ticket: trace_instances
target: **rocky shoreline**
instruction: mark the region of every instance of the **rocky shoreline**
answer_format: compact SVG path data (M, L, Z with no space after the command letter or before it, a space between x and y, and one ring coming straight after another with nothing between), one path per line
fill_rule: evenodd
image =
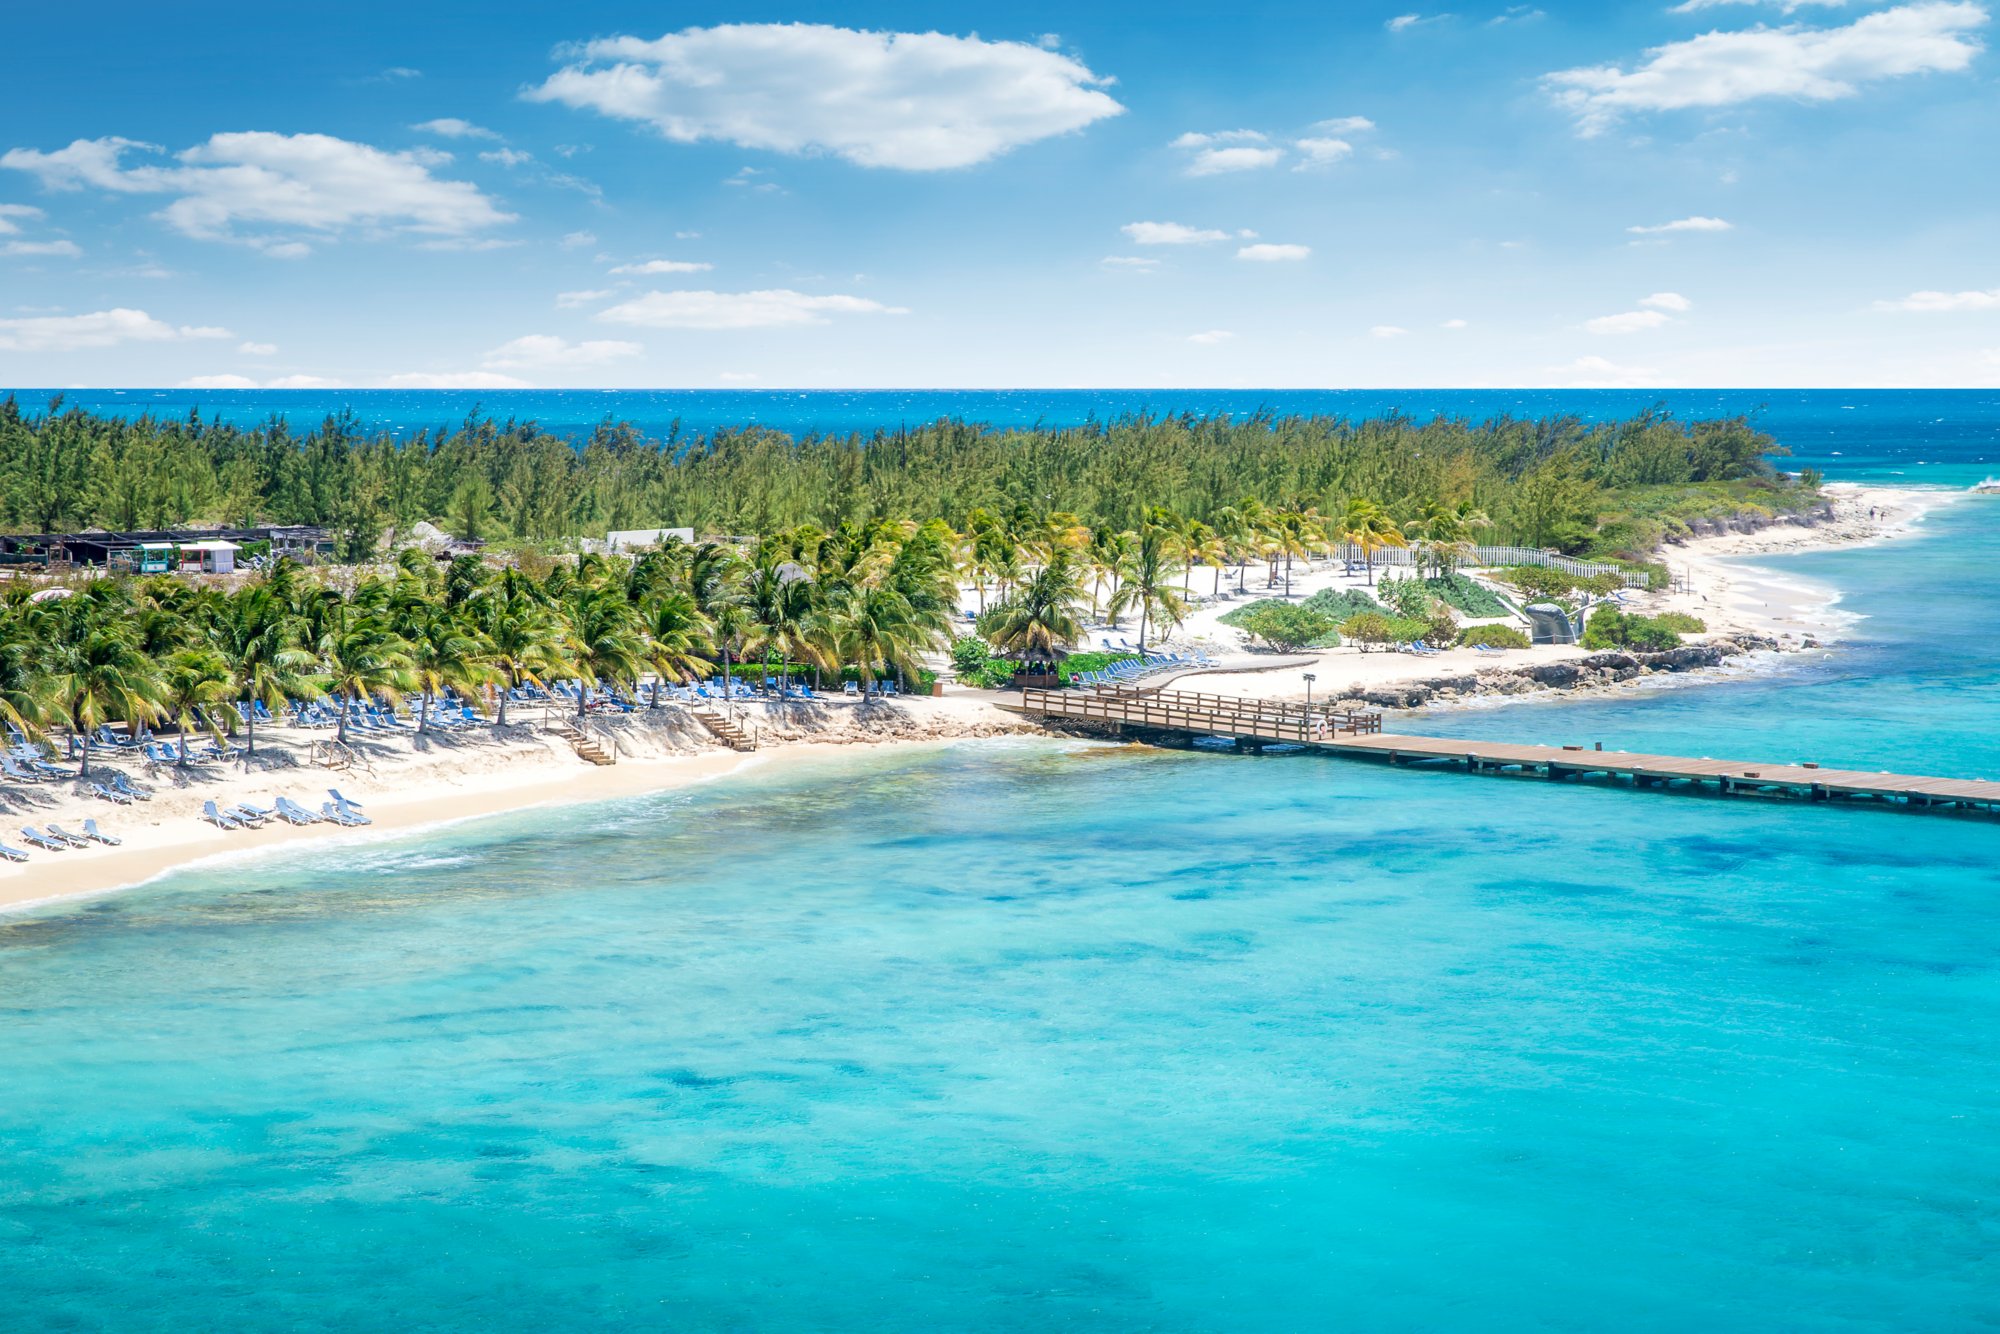
M1740 635L1653 653L1607 651L1578 658L1518 668L1497 667L1474 672L1402 682L1343 695L1339 703L1354 708L1412 709L1488 697L1516 697L1544 692L1585 693L1605 690L1656 676L1714 669L1749 653L1783 651L1778 641L1756 635ZM1816 646L1809 639L1803 647Z

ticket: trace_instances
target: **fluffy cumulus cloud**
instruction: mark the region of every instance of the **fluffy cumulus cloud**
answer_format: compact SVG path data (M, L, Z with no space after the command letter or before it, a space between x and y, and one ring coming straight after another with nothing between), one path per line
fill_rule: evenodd
M206 326L176 326L157 319L139 309L115 308L92 313L0 319L0 351L23 352L56 352L109 347L132 342L161 342L231 338L232 334L226 329Z
M584 367L599 366L641 355L645 349L637 343L612 340L598 340L573 343L554 335L526 335L512 340L488 353L483 362L488 368L525 369L548 367Z
M240 344L237 349L240 354L250 356L273 356L279 351L278 347L274 344L262 342L247 341Z
M461 138L498 140L502 137L496 132L460 118L443 117L413 125L412 130L448 138Z
M1626 229L1628 233L1639 235L1655 235L1681 233L1713 233L1731 231L1734 225L1721 218L1696 215L1656 225L1633 225Z
M1292 244L1258 243L1242 247L1237 252L1236 259L1257 262L1295 262L1308 259L1312 251L1307 245Z
M596 317L608 322L638 327L720 330L786 328L823 324L834 315L907 314L909 310L850 295L812 295L788 289L770 289L744 292L722 292L702 290L654 291L605 309Z
M1972 32L1987 23L1987 10L1968 0L1924 0L1867 14L1842 27L1761 26L1734 32L1714 31L1649 50L1642 61L1630 69L1612 65L1573 68L1546 75L1543 84L1556 101L1575 115L1582 134L1598 134L1626 115L1639 112L1723 107L1772 96L1821 102L1855 95L1864 84L1908 75L1966 70L1982 47Z
M1144 221L1126 224L1120 230L1137 245L1190 245L1215 243L1230 239L1230 233L1213 229L1199 229L1177 223Z
M221 133L162 162L160 147L116 137L78 141L50 153L17 147L0 156L0 167L32 173L51 191L96 189L117 194L174 196L157 216L186 236L241 242L286 259L308 252L308 240L332 238L352 229L414 233L441 241L459 241L512 219L471 183L441 179L432 173L449 159L433 151L390 152L327 135L254 132Z
M1301 136L1278 139L1259 130L1245 129L1211 132L1186 132L1168 145L1186 155L1184 174L1196 177L1270 168L1292 160L1294 171L1307 171L1330 166L1354 155L1352 136L1374 130L1374 122L1362 116L1347 116L1317 122Z
M33 206L9 203L0 205L0 235L10 235L19 234L22 221L39 219L44 215L41 209Z
M1678 293L1670 292L1658 292L1640 299L1639 305L1667 312L1683 313L1691 309L1692 303L1688 298Z
M637 263L617 266L609 271L614 274L633 275L651 275L704 272L712 270L713 265L706 262L655 259Z
M256 389L260 387L259 382L251 378L235 374L216 374L190 377L179 381L176 387L182 388L219 390L242 389Z
M616 295L616 289L581 289L561 292L555 298L555 305L562 308L574 308L592 304Z
M867 167L923 171L967 167L1030 143L1081 129L1125 109L1103 89L1108 82L1073 57L1037 45L940 34L878 32L793 22L691 28L652 40L626 36L594 40L566 51L567 65L526 96L650 125L671 141L714 141L787 153L825 152Z
M420 389L516 389L533 387L524 381L502 374L484 371L441 373L401 373L387 376L382 387Z
M18 240L0 243L0 255L11 257L52 257L73 258L81 256L82 250L74 242L64 239L38 241Z
M1788 15L1809 5L1819 5L1837 7L1845 5L1848 0L1684 0L1680 3L1671 7L1665 12L1679 14L1692 13L1704 10L1732 6L1749 6L1771 3Z
M1877 302L1878 309L1926 313L2000 310L2000 288L1951 292L1929 290L1919 291L1897 300Z

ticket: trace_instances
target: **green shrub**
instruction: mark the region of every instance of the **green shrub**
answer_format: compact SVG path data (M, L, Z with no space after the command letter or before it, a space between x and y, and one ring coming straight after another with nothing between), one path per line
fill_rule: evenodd
M1667 611L1652 618L1655 622L1679 634L1698 634L1707 632L1705 622L1699 618L1685 612Z
M1627 648L1651 652L1662 651L1679 647L1682 642L1680 633L1665 619L1624 612L1618 608L1606 606L1592 611L1588 618L1582 640L1583 647L1594 649Z
M1070 654L1058 664L1057 672L1060 679L1066 684L1077 674L1102 670L1116 663L1137 658L1137 653L1088 651Z
M1311 595L1300 604L1305 609L1327 617L1337 625L1353 615L1365 612L1382 610L1381 606L1371 594L1359 589L1324 589Z
M1494 592L1475 580L1463 574L1454 573L1449 575L1431 577L1424 581L1424 587L1441 601L1467 615L1476 618L1490 618L1510 615L1510 609Z
M1342 636L1362 647L1364 651L1390 643L1395 642L1395 622L1380 610L1356 613L1340 624L1339 631Z
M1527 649L1532 645L1529 637L1518 629L1505 625L1485 625L1464 628L1457 639L1460 645L1470 647L1479 646L1504 649Z
M1408 576L1389 576L1383 578L1378 585L1378 593L1383 604L1395 616L1411 620L1429 620L1437 599L1419 578Z
M1304 610L1321 616L1328 625L1322 636L1299 647L1337 647L1341 640L1335 632L1341 618L1330 614L1321 607L1312 605L1320 595L1316 594L1313 599L1308 599L1299 604L1272 598L1260 599L1228 612L1218 618L1220 623L1251 632L1249 622L1263 612L1273 609L1288 611Z
M1254 609L1237 623L1238 627L1278 651L1288 652L1311 646L1333 646L1339 643L1335 622L1330 618L1301 606L1270 602Z
M952 663L956 672L962 676L982 669L990 658L990 649L985 641L972 635L955 639L951 652Z

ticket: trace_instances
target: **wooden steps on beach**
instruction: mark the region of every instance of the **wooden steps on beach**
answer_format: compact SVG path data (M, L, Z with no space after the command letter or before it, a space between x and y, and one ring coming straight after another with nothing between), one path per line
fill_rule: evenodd
M2000 813L2000 781L1913 775L1828 768L1812 763L1778 763L1689 757L1385 733L1380 713L1339 712L1327 706L1130 688L1109 691L1025 690L1020 704L1000 707L1030 716L1111 725L1118 731L1224 737L1258 748L1265 743L1292 743L1346 756L1384 759L1391 764L1434 763L1463 766L1470 773L1532 775L1554 781L1590 777L1630 781L1636 789L1701 789L1725 795L1792 795L1818 804L1835 800L1878 801L1896 810L1947 808Z
M586 730L569 721L557 721L550 724L550 729L567 741L579 758L598 766L610 766L616 763L615 742L610 748Z
M707 709L694 709L692 714L706 727L709 732L729 748L741 752L754 752L758 747L757 739L722 713Z

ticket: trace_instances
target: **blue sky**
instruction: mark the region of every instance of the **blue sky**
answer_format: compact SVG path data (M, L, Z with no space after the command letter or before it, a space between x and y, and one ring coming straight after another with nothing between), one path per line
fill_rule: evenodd
M0 84L0 383L15 385L917 386L1976 385L2000 383L2000 127L1989 8L1972 0L1457 5L1357 4L662 5L347 1L337 6L107 4L11 16L12 74Z

